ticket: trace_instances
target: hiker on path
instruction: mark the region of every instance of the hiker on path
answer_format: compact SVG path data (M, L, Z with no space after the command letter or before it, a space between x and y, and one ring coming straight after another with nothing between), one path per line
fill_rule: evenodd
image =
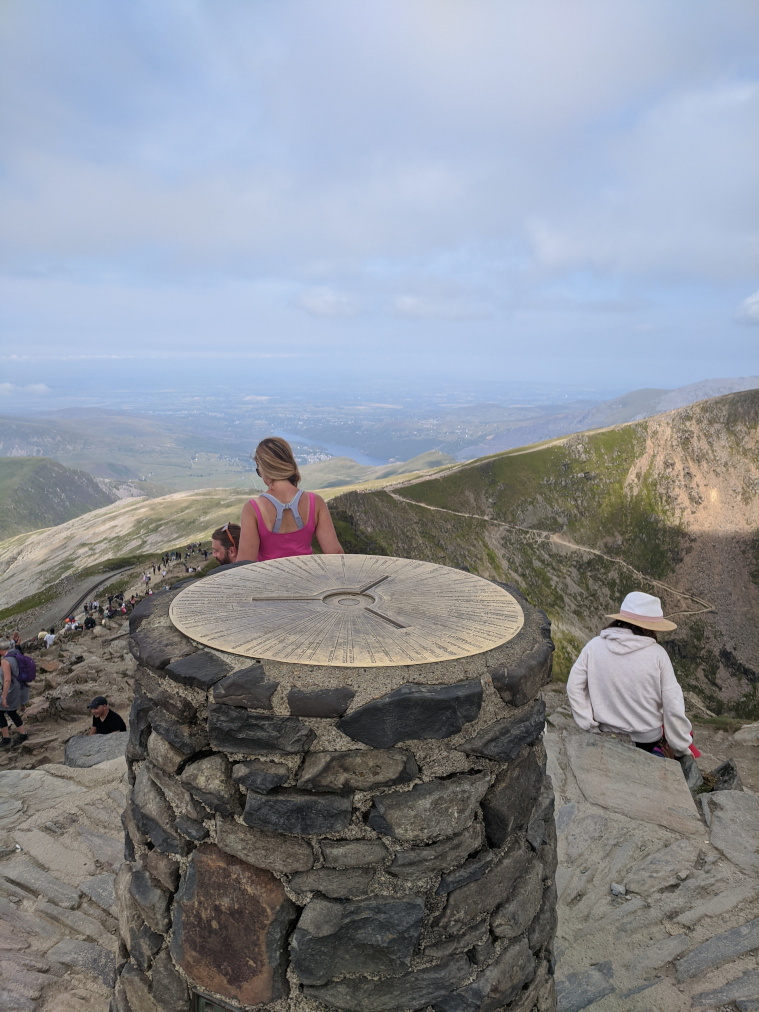
M19 745L28 740L28 735L22 719L18 713L19 707L25 705L29 698L29 685L20 681L18 662L15 656L8 652L14 650L15 646L12 640L0 640L0 668L2 672L2 689L0 693L0 748L6 748L11 747L10 731L7 718L10 717L19 732L14 743Z
M666 651L657 643L657 632L673 631L677 626L664 618L659 598L640 592L632 592L625 597L618 613L606 616L612 622L584 647L571 670L567 684L567 694L575 721L584 731L602 731L629 734L636 746L648 752L663 755L668 744L676 757L688 754L691 743L691 725L685 713L683 694Z
M268 437L259 443L254 455L257 473L267 485L267 491L244 505L241 518L241 533L237 556L237 561L262 561L279 558L313 554L312 541L314 533L324 554L344 554L337 537L329 511L323 499L314 493L305 493L297 488L301 478L290 444L278 437Z

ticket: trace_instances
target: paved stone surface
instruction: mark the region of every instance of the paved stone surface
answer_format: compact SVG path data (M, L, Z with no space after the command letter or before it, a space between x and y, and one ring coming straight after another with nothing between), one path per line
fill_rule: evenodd
M759 970L754 970L743 974L738 978L718 988L694 996L694 1002L705 1005L717 1005L732 1002L738 999L754 999L759 1001Z
M214 846L203 846L194 852L182 880L174 905L174 918L171 941L171 952L178 965L188 970L199 985L230 1000L249 1005L275 1001L287 993L284 963L280 961L285 939L295 919L296 908L285 894L281 884L272 874L229 855Z
M583 794L588 801L632 818L662 826L683 835L700 836L703 831L702 824L678 763L664 761L639 749L633 752L608 736L597 734L567 736L565 746L571 767ZM629 789L621 793L617 786L625 782Z
M279 753L298 754L307 750L315 738L314 731L297 718L252 713L242 708L213 703L209 708L208 725L211 742L213 746L223 751L253 754Z
M717 934L692 951L675 962L677 980L681 982L699 974L710 967L717 966L727 961L759 947L759 917L731 930Z
M689 840L679 840L668 847L656 852L644 861L639 863L625 881L627 891L647 895L657 890L680 883L679 874L689 872L698 856L698 846Z
M5 878L47 898L61 907L72 909L76 907L81 899L79 890L60 881L34 865L30 862L21 860L12 862L2 866L2 873Z
M80 884L81 891L88 896L99 906L113 915L117 915L114 888L114 874L105 873L85 879Z
M291 944L291 959L299 978L306 984L325 984L328 980L346 973L373 973L396 972L407 968L419 939L424 915L424 899L370 899L338 903L316 897L307 904L298 922Z
M111 952L99 945L75 939L67 938L58 943L49 950L47 955L50 960L68 966L76 967L87 970L98 976L107 987L113 987L115 975L115 959Z
M759 840L759 798L742 792L722 791L708 796L707 802L711 811L710 842L716 847L733 863L747 871L756 873L759 869L759 853L756 845Z
M67 766L80 768L92 766L124 755L127 747L128 736L126 732L117 732L112 734L87 736L79 735L70 739L66 746L64 762Z
M246 668L235 671L216 683L213 688L213 698L216 703L252 709L272 710L271 698L278 686L277 682L267 679L263 664L257 663Z
M442 739L458 733L465 724L477 719L482 701L482 685L478 680L451 685L433 686L411 684L403 686L354 710L338 723L338 729L350 737L376 748L389 748L404 740L423 738Z
M367 823L378 832L403 841L433 840L459 832L472 822L478 805L491 784L488 773L469 776L456 776L447 780L416 785L408 792L376 796Z
M335 752L309 752L299 772L298 786L310 790L336 792L350 790L369 791L376 788L412 781L420 774L412 753L399 749L373 749Z

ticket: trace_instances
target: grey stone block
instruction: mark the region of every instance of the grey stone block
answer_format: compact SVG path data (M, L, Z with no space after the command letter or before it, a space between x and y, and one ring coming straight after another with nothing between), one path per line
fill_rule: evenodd
M171 662L187 656L195 652L195 648L190 641L170 625L164 625L153 627L146 623L140 626L130 637L129 644L130 653L141 663L158 670L166 668Z
M74 768L87 768L125 755L129 737L126 732L116 732L111 734L78 735L66 742L63 765Z
M160 734L168 743L181 752L184 756L188 756L207 747L209 743L207 734L202 725L193 725L182 723L158 708L151 710L150 719L152 728Z
M349 868L371 866L382 862L389 856L389 851L383 842L379 840L367 840L337 841L325 840L320 844L325 866L331 868Z
M425 847L415 847L397 852L388 870L391 874L401 878L414 878L451 869L460 863L471 853L481 847L483 840L482 827L475 822L456 836Z
M162 1012L189 1012L189 994L187 985L184 979L175 968L168 950L164 950L155 958L152 969L152 983L151 992L153 998Z
M146 746L151 732L150 719L150 714L155 705L136 683L128 723L128 732L129 738L126 756L132 761L138 761L146 757Z
M205 839L209 836L209 831L203 823L183 815L179 815L175 821L175 828L180 834L189 840L197 843Z
M276 787L281 786L288 780L290 772L289 767L282 763L267 762L260 760L250 760L233 764L231 774L233 782L259 793L267 793Z
M148 852L142 860L143 866L151 876L172 893L176 891L179 880L179 864L169 856L154 849Z
M73 909L79 904L81 894L79 890L60 881L30 862L24 860L8 862L2 866L2 874L4 878L47 898L61 907Z
M435 1012L496 1012L514 999L521 990L523 985L531 981L535 973L535 960L524 937L503 950L492 964L475 978L471 983L436 1002L434 1006Z
M201 818L203 806L195 800L189 792L181 784L179 779L175 776L171 776L148 761L143 766L177 814L181 814L194 819Z
M712 815L710 830L710 840L713 846L717 848L734 864L748 872L755 874L759 871L759 854L755 843L759 836L759 799L747 793L732 791L722 791L708 795L708 802Z
M339 870L328 868L321 868L295 874L290 879L290 888L299 892L317 892L332 899L355 898L366 895L375 875L374 869L368 868L359 868L343 870Z
M736 958L759 947L759 917L731 930L717 934L675 962L676 980L680 983L712 967L720 965L730 959Z
M222 850L251 864L279 874L290 874L311 869L314 862L313 850L307 842L296 837L248 828L231 819L226 819L216 816L217 844Z
M165 671L166 675L177 683L196 688L208 690L229 673L230 667L218 657L206 651L199 651L169 664Z
M354 697L354 691L346 687L336 688L304 689L292 688L287 695L290 712L293 716L317 718L335 718L343 716Z
M405 841L432 840L460 832L474 819L479 804L491 784L489 773L472 775L459 775L444 781L437 781L416 785L407 792L376 796L367 823L378 832Z
M491 928L494 934L500 938L509 939L522 933L531 923L538 912L543 898L542 865L534 858L528 864L515 884L511 896L496 909L491 919Z
M713 792L724 791L742 791L743 787L741 779L739 775L737 767L733 759L728 759L709 773L709 778L714 780Z
M465 956L456 956L440 964L404 973L398 976L378 980L364 977L356 977L318 987L307 986L304 990L304 995L327 1006L348 1012L401 1012L422 1009L439 1000L460 986L470 974L470 962Z
M99 945L75 939L64 939L52 947L48 952L47 957L51 962L55 962L85 970L99 977L105 986L109 988L113 988L115 977L115 959L111 952Z
M486 919L464 929L460 934L433 943L424 947L423 953L425 957L441 960L455 954L469 950L474 946L483 942L489 938L489 927Z
M114 890L114 874L104 873L83 880L80 884L81 891L92 899L101 908L116 916L116 902Z
M510 763L507 768L498 774L492 786L483 799L482 807L487 838L492 847L502 847L512 834L523 831L526 827L543 785L543 772L535 756L533 750L529 749L518 759Z
M514 706L522 706L536 696L541 687L551 681L553 646L550 640L540 644L514 664L508 667L502 666L490 670L494 686L505 703L509 703Z
M598 964L586 971L568 974L565 979L556 981L556 988L558 999L558 1009L562 1012L578 1012L604 997L614 992L614 976L612 964L608 961Z
M389 748L404 740L446 738L458 733L465 725L477 719L482 704L482 685L478 680L448 685L429 685L406 684L391 692L358 708L338 722L338 729L347 736L376 748Z
M137 682L144 693L160 708L178 720L183 723L193 723L197 715L197 707L187 698L179 694L174 688L171 682L161 676L156 676L148 668L140 667L137 672Z
M443 876L436 891L436 895L444 895L462 886L479 879L491 865L493 860L493 853L489 849L484 849L477 854L465 861L462 866Z
M504 763L514 758L526 744L532 743L542 732L545 724L545 703L540 699L524 714L497 721L487 726L480 732L456 748L468 755L477 755Z
M248 825L255 828L289 834L304 835L323 834L342 831L349 824L352 814L352 795L318 794L286 788L281 788L266 795L259 795L251 792L247 795L243 821Z
M150 734L147 743L147 755L152 763L167 773L172 775L176 773L185 761L187 757L184 753L171 744L159 734L157 730L153 729L153 733Z
M391 973L406 969L418 942L424 915L424 900L418 897L411 899L370 899L338 903L316 897L306 905L294 933L291 945L291 962L298 977L306 985L324 984L330 979L345 973Z
M543 896L539 910L528 930L528 941L532 951L537 952L547 947L549 952L552 951L557 925L557 888L555 882L552 883L544 889Z
M197 799L207 806L211 810L227 816L238 814L241 810L238 790L232 781L230 764L224 755L217 754L199 760L188 765L179 778L183 786Z
M36 1000L14 991L6 987L0 987L0 1008L9 1012L33 1012L37 1007Z
M530 815L526 833L526 837L532 848L537 851L545 841L556 834L556 826L554 818L555 798L550 778L546 777L537 800Z
M219 704L210 704L208 710L208 725L210 740L214 747L222 751L248 753L274 753L297 754L307 751L315 737L314 731L297 718L253 713L241 708Z
M447 934L462 930L464 925L494 909L512 895L515 885L527 866L531 856L529 850L520 845L506 853L485 872L480 878L449 893L446 905L436 925Z
M753 999L759 1003L759 970L750 970L734 980L718 988L695 995L693 1000L696 1005L722 1005L741 999Z
M147 762L138 771L132 794L132 800L127 808L128 817L131 817L137 827L154 845L158 850L169 854L186 855L189 851L189 844L174 830L174 812L163 794L149 774Z
M140 868L136 868L132 874L129 891L142 910L146 922L151 929L158 933L165 933L170 924L169 907L171 896L167 890L153 882L149 874Z
M334 792L349 790L360 790L365 791L411 781L419 775L418 767L412 753L399 749L373 749L335 752L309 752L299 772L298 786L307 790Z
M213 702L237 707L267 710L272 710L271 698L278 687L278 683L267 679L263 665L258 662L248 667L235 671L216 683L213 688Z

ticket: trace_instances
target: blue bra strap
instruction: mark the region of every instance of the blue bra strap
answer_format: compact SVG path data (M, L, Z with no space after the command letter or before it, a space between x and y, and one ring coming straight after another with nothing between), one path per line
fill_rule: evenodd
M261 497L270 501L275 507L277 514L272 533L279 533L282 520L285 509L289 509L292 513L293 517L295 521L297 530L301 530L305 526L304 522L297 509L299 500L303 493L302 489L297 491L290 503L283 503L267 492L261 493Z

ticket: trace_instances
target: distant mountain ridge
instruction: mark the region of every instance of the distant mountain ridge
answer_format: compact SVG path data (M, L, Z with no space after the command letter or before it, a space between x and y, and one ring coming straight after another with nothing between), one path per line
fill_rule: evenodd
M683 686L697 692L711 710L759 719L759 438L759 389L695 403L665 414L599 431L582 432L543 446L497 454L397 487L338 496L331 503L341 538L355 551L402 556L469 568L480 575L513 583L552 618L557 646L556 669L565 675L583 643L597 633L628 591L639 589L658 595L680 628L666 642Z

